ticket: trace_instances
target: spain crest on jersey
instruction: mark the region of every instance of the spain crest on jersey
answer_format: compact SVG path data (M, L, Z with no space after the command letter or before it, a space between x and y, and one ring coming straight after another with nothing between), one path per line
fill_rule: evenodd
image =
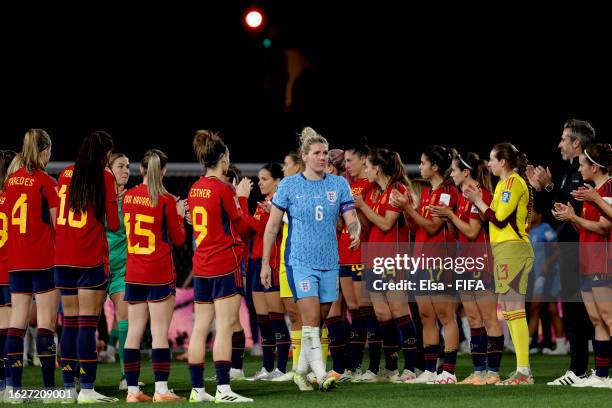
M330 203L335 203L337 199L337 195L336 191L327 191L326 194L327 194L327 198Z

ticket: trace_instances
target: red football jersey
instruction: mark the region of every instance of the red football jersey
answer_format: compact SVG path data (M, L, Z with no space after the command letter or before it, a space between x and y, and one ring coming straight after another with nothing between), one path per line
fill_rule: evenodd
M192 220L196 245L193 258L193 275L207 277L222 276L232 272L239 271L240 258L242 249L240 240L238 235L239 231L234 224L241 218L241 211L235 199L235 192L232 186L214 177L202 177L194 183L190 190L188 200L189 206L192 216Z
M96 219L93 206L89 206L88 210L80 214L75 214L69 207L70 182L74 171L74 164L61 171L58 183L59 208L57 218L57 230L55 260L55 265L74 267L91 268L103 265L108 268L109 251L104 222ZM118 203L114 177L110 170L104 170L105 203L105 216L109 231L115 231L119 228Z
M482 226L478 235L474 240L470 239L456 227L458 239L460 244L457 256L474 259L483 257L485 260L485 269L479 272L490 274L492 262L492 254L488 234L486 221L482 221ZM455 213L458 218L469 224L471 219L481 219L477 207L474 205L461 194L459 194ZM481 187L484 202L489 206L492 200L492 194L486 189ZM473 270L465 268L471 272Z
M261 259L263 255L263 241L265 229L270 215L258 205L253 216L248 213L248 200L244 197L240 197L239 201L240 205L244 210L242 213L245 220L248 224L251 230L255 233L252 250L251 257L254 260ZM282 230L278 235L271 252L269 264L271 269L278 270L280 263L280 248L282 241ZM265 201L270 202L271 198L267 197Z
M7 197L3 190L0 194L0 285L4 285L8 284L8 237L9 211L6 202Z
M607 270L609 254L604 253L608 250L608 233L604 236L581 228L579 231L580 251L580 275L607 274ZM589 202L584 202L582 210L582 218L592 221L598 221L602 215L597 207ZM609 179L596 190L598 194L607 201L612 200L612 179Z
M415 240L414 257L419 256L423 254L430 257L439 257L454 256L455 252L454 243L455 245L455 238L444 222L436 234L430 235L425 229L420 228L416 231ZM433 190L429 187L423 189L421 193L419 208L419 212L423 217L430 219L434 218L427 208L430 205L441 205L440 200L443 193L448 201L448 205L453 211L457 204L459 194L455 186L449 184L445 184ZM441 245L447 243L452 245Z
M361 256L361 246L354 250L350 250L349 248L351 241L350 235L345 224L338 238L339 258L339 265L349 265L360 264L362 261ZM374 184L369 182L367 178L362 179L358 179L349 184L353 195L361 195L366 203L371 204L368 200L372 195L372 191L378 187ZM361 242L366 242L369 234L367 226L362 225L361 234Z
M126 191L123 201L123 211L128 247L125 282L137 284L167 284L175 281L175 270L172 255L172 244L183 245L185 238L185 231L182 217L177 214L175 197L168 195L159 195L156 207L152 207L146 185L142 184Z
M371 226L368 238L368 242L391 243L404 242L408 242L409 238L406 234L406 229L402 228L404 224L404 220L401 209L390 204L391 193L394 189L399 191L400 193L405 194L407 190L406 186L400 183L395 183L389 185L378 197L371 207L373 211L379 215L384 217L387 211L390 211L400 213L400 216L392 228L387 231L383 231L373 223Z
M469 224L470 219L481 219L477 207L474 205L461 194L458 194L458 198L455 213L459 219ZM458 241L463 243L488 242L485 223L483 221L483 225L477 237L473 240L469 239L464 233L457 229ZM489 206L492 200L492 195L487 189L480 187L483 197L483 201Z
M58 207L57 185L54 179L44 172L37 170L29 173L22 167L7 179L5 185L7 214L9 221L8 236L12 238L8 240L8 272L51 269L54 265L54 239L55 233L49 209Z

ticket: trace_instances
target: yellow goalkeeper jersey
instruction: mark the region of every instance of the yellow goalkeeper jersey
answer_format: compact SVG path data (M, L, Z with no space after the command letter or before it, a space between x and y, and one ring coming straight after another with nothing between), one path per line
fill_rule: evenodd
M490 209L494 211L497 222L489 222L490 242L495 243L514 241L524 241L529 243L528 227L529 227L531 207L532 203L528 186L523 178L516 173L514 173L506 179L499 182L496 187Z

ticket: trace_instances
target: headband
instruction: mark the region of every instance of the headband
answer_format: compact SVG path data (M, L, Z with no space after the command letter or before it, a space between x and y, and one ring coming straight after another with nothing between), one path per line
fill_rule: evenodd
M602 168L607 169L607 167L602 165L598 163L590 157L590 156L586 150L584 150L584 153L588 160L593 163L593 164Z
M468 164L464 161L460 154L458 154L457 157L461 162L464 166L470 170L473 170L473 168Z

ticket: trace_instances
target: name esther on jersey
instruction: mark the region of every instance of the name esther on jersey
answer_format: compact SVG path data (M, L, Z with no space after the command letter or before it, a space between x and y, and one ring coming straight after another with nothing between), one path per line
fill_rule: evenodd
M482 280L476 279L470 279L456 280L451 283L433 282L427 279L414 281L402 280L396 282L392 281L386 282L380 279L373 281L373 288L377 291L412 291L416 290L427 291L443 291L449 288L453 288L455 290L471 291L480 290L484 291L486 289Z

